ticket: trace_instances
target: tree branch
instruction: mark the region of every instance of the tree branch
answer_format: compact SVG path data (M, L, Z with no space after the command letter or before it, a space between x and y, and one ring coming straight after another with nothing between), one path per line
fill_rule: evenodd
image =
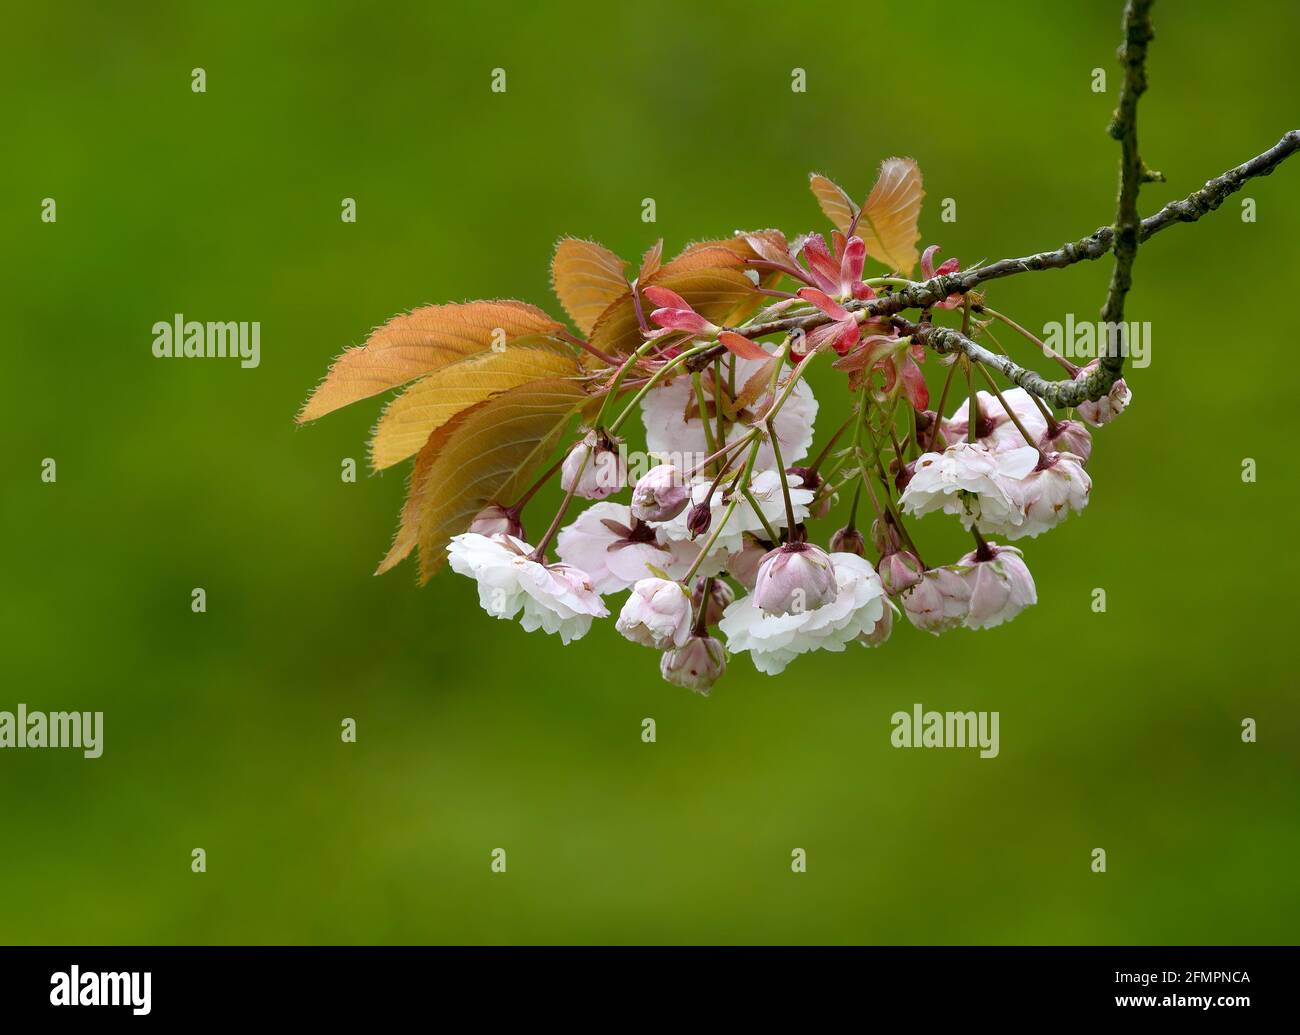
M1004 354L991 352L955 329L940 326L916 323L899 316L892 316L891 323L903 334L941 354L962 352L972 360L997 370L1010 381L1058 408L1066 408L1099 396L1089 395L1093 375L1079 380L1051 381L1036 371L1020 366Z
M1106 299L1101 314L1103 324L1116 330L1114 341L1117 347L1102 354L1093 389L1103 393L1121 376L1127 352L1126 328L1123 322L1125 301L1132 284L1132 270L1140 240L1141 218L1136 204L1142 181L1153 177L1144 165L1139 151L1137 129L1138 101L1147 88L1145 65L1147 47L1154 36L1149 13L1155 0L1128 0L1124 10L1125 39L1118 53L1125 75L1116 111L1108 131L1121 144L1121 162L1113 247L1115 259Z

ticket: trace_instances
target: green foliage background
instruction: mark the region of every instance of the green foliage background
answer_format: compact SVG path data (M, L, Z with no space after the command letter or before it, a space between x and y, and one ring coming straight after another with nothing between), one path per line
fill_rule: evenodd
M427 302L513 296L551 307L547 262L559 235L591 236L631 257L663 234L669 248L743 227L822 228L805 177L822 170L861 197L884 156L914 155L927 177L923 237L968 262L1057 246L1110 221L1118 152L1103 131L1115 97L1120 3L1002 4L956 16L951 5L671 3L653 5L53 4L8 12L0 74L7 111L0 195L5 237L4 521L2 708L104 710L107 749L97 762L63 751L0 752L0 940L7 942L1294 942L1300 717L1295 695L1293 370L1288 298L1297 277L1299 163L1249 187L1259 221L1243 224L1237 198L1195 227L1172 227L1140 252L1129 315L1152 323L1153 364L1131 375L1134 408L1096 439L1092 506L1049 536L1024 543L1042 602L1006 628L932 638L902 626L886 649L806 657L772 680L740 658L709 700L663 685L652 656L602 626L574 647L483 616L470 583L448 572L420 591L411 564L376 580L404 491L405 468L343 484L341 458L363 458L378 399L297 430L291 418L332 357L394 313ZM1141 135L1147 161L1170 178L1143 191L1146 212L1271 145L1298 120L1294 6L1256 1L1159 3ZM1001 712L1001 757L890 748L889 715L913 704ZM262 321L262 366L152 359L150 325L179 312L191 318ZM1110 265L1106 262L998 283L989 300L1029 324L1097 313ZM955 555L963 540L933 518L920 527L931 553ZM824 371L813 380L827 414L846 402ZM508 849L509 874L489 874L489 851ZM358 719L359 743L340 744L342 717ZM190 613L191 587L207 588L208 614ZM1109 69L1110 92L1090 92L1092 68ZM507 69L508 93L489 93L490 69ZM41 458L57 458L58 484L39 481ZM790 873L791 848L808 850L808 874ZM941 198L957 198L958 222L939 223ZM341 198L357 198L359 222L339 221ZM657 199L658 224L641 224L641 198ZM1240 742L1244 716L1259 721L1259 743ZM207 849L208 873L190 873L192 847ZM41 198L57 199L58 223L39 221ZM208 93L190 92L192 67L207 69ZM1242 457L1258 460L1258 483L1241 483ZM1089 872L1096 846L1110 853L1106 875ZM1093 587L1107 589L1108 613L1090 612ZM790 92L794 66L807 69L808 93ZM657 719L658 743L638 739L645 716Z

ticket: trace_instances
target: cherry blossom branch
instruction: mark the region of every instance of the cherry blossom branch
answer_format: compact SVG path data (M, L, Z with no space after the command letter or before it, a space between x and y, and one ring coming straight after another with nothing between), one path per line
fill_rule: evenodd
M1033 271L1066 268L1080 262L1099 259L1111 251L1115 240L1115 229L1107 225L1082 238L1055 249L1016 258L1005 258L992 263L914 283L895 292L865 301L849 300L844 305L861 320L931 306L952 294L967 294L986 282ZM1272 148L1214 178L1183 199L1172 201L1159 211L1141 221L1137 238L1140 243L1178 222L1194 222L1219 208L1228 197L1241 190L1249 180L1271 174L1284 160L1300 150L1300 129L1288 131ZM751 339L799 330L807 331L831 321L820 310L806 314L737 327L737 332ZM726 351L720 344L691 359L691 365L706 362Z

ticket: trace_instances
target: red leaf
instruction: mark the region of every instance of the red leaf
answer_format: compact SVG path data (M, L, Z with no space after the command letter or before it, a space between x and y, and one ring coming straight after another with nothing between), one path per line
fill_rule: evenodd
M725 346L731 353L743 359L752 360L770 359L770 354L754 342L733 331L724 331L719 334L719 342Z

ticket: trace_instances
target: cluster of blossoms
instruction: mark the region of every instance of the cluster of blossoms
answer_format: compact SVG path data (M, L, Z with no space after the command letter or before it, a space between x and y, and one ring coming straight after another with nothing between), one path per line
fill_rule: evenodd
M1123 412L1131 397L1123 380L1073 365L963 284L955 258L936 265L937 245L917 254L920 174L911 160L889 159L861 208L830 181L814 176L813 189L836 230L789 239L774 229L693 245L665 264L656 244L630 280L619 257L590 242L562 241L551 270L559 296L586 340L534 307L516 302L479 302L417 310L378 330L366 347L344 354L299 417L307 420L371 393L421 378L384 413L371 450L377 468L418 453L402 525L381 571L403 559L418 542L424 578L443 562L476 581L483 610L572 642L616 608L619 634L658 653L661 676L670 683L707 694L735 654L746 653L762 673L779 674L801 653L882 645L900 616L927 633L995 627L1037 601L1035 584L1018 546L1083 510L1090 496L1091 431ZM991 340L993 323L1004 324L1063 367L1075 408L1059 414L1025 387L998 389L977 338ZM974 549L950 563L929 564L912 534L915 520L935 511L955 516L972 537ZM813 454L819 406L805 375L819 356L846 379L852 404ZM525 505L556 476L565 496L543 535L530 541L521 518ZM522 490L576 413L581 425L551 469ZM650 464L632 470L628 423L639 414ZM947 411L950 390L960 376L968 398ZM925 367L942 390L933 408ZM817 542L810 523L837 529ZM907 277L919 260L923 281ZM885 268L869 276L868 257ZM918 308L916 324L898 314Z
M615 625L625 638L661 652L660 671L668 682L706 693L724 672L728 653L748 652L758 671L779 674L797 655L814 650L844 651L851 642L872 648L888 640L899 609L916 628L936 634L961 626L974 630L998 626L1036 601L1036 589L1020 549L984 538L991 535L1010 541L1037 536L1086 506L1092 485L1085 467L1092 449L1088 425L1105 423L1126 406L1130 394L1121 381L1104 401L1078 407L1075 420L1057 420L1024 389L975 394L946 418L929 411L914 411L920 453L911 459L903 442L886 465L859 441L838 452L826 449L812 466L798 467L811 447L817 403L805 381L798 382L762 432L722 419L708 455L701 417L690 414L690 379L661 380L639 400L647 440L660 455L707 456L695 472L659 463L628 487L624 444L604 429L590 429L565 457L560 478L568 497L595 500L555 536L558 562L550 563L525 541L518 515L491 505L448 548L452 569L477 579L482 607L497 618L519 617L526 629L558 633L566 645L611 612L602 597L627 592ZM975 548L956 562L930 568L921 560L903 520L937 511L954 514L975 537ZM848 466L856 506L824 548L808 541L806 521L829 513L845 486L833 477ZM723 360L725 383L736 384L761 372L756 361L732 355ZM878 511L869 529L875 564L867 560L868 540L853 522L864 489ZM874 439L867 411L881 406L865 391L849 421ZM712 393L724 383L709 380L700 413L722 412ZM608 499L630 487L628 503ZM791 466L769 467L778 454Z
M796 292L764 291L779 300L746 324L727 329L710 322L674 291L652 286L643 290L653 309L642 320L642 345L617 375L640 375L636 397L650 457L701 457L695 466L662 461L629 483L621 421L596 420L568 450L559 469L565 502L540 546L527 546L517 508L488 507L447 548L453 570L477 579L484 610L574 641L611 612L605 597L626 593L614 624L624 637L660 653L660 672L667 681L705 694L724 673L729 655L748 653L758 671L777 675L800 653L884 644L899 613L924 632L997 627L1037 601L1035 585L1020 549L1007 543L1037 536L1088 505L1091 432L1125 409L1130 391L1120 379L1106 396L1060 418L1024 388L975 392L946 415L928 408L929 391L920 366L926 352L886 322L859 318L846 305L912 283L892 275L864 280L864 238L836 232L830 245L814 233L777 252L766 239L755 263L802 283ZM811 356L833 351L854 392L855 404L817 457L808 461L819 406L803 374ZM954 515L973 536L975 548L951 564L924 563L906 521L934 512ZM746 329L795 314L822 314L814 329L765 348ZM966 329L987 330L982 299L952 295L933 308L962 310ZM850 498L846 520L822 546L810 540L808 524ZM944 399L959 368L973 386L973 362L947 355ZM926 279L958 269L953 259L936 270L931 247L921 259ZM564 524L576 499L595 501ZM859 512L869 506L868 536L857 528ZM1077 378L1091 373L1056 357ZM553 536L558 562L545 556Z

